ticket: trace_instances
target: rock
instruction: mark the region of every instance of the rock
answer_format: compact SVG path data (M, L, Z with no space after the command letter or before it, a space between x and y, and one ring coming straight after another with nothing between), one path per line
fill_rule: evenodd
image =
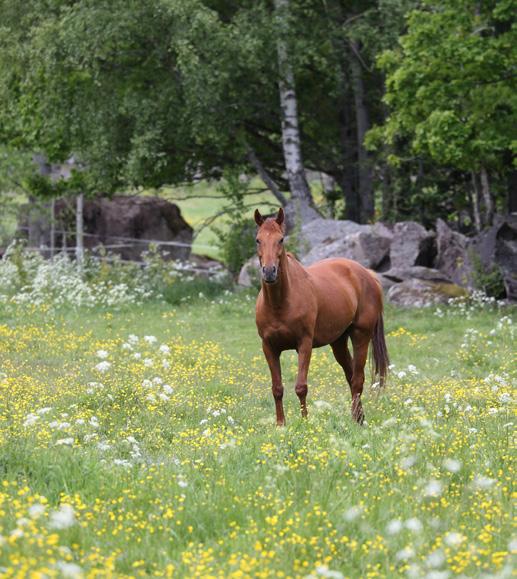
M468 292L463 288L453 283L437 282L418 279L409 279L400 283L394 285L388 290L387 295L388 301L394 304L405 307L428 307L437 304L444 304L448 303L449 299L454 298L467 296Z
M499 267L501 274L507 299L515 301L517 298L517 215L512 214L507 216L498 218L493 226L484 231L474 238L471 244L471 248L477 255L483 269L488 273L493 271L494 265Z
M321 244L328 245L337 240L347 237L348 235L369 229L369 226L360 225L352 221L344 220L321 219L321 218L312 221L303 226L299 235L300 241L298 251L303 257L316 246Z
M436 260L436 267L450 278L450 280L459 285L471 288L474 286L473 277L473 266L471 261L469 248L470 240L465 236L452 230L442 219L438 219L436 223L436 247L437 251Z
M84 199L84 215L85 249L91 249L100 245L107 246L107 251L118 255L124 260L141 260L141 253L149 249L149 240L167 242L158 246L163 256L168 259L186 260L190 257L193 230L183 218L178 206L162 198L147 196L115 196L111 198L102 198ZM55 205L56 225L57 232L55 245L57 250L64 246L63 231L67 231L66 242L67 247L75 246L75 215L65 200L58 200ZM50 231L47 224L43 237L45 245L50 246Z
M399 283L411 279L419 279L429 281L451 283L452 280L444 273L436 269L420 266L413 266L406 268L393 268L380 274L380 276L385 277L395 283Z
M391 239L376 234L371 230L369 231L360 231L352 234L328 244L321 244L316 246L306 255L302 259L303 265L309 265L322 259L334 257L343 257L357 261L362 265L369 268L374 269L378 268L389 255Z
M405 268L417 265L426 266L432 266L435 254L434 239L434 232L429 232L421 225L415 222L404 222L396 223L394 227L390 255L391 267L400 267Z
M237 284L243 287L255 287L260 285L260 278L259 271L260 265L259 261L258 256L255 255L247 261L243 265L239 274Z

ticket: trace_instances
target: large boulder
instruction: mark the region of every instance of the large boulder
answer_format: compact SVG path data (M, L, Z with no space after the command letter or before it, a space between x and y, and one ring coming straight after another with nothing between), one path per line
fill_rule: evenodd
M343 257L354 260L366 267L373 269L379 268L383 262L387 258L389 253L391 240L368 230L351 234L344 238L335 241L329 244L321 244L315 247L306 255L302 258L302 262L306 265L310 265L322 259L334 257Z
M502 277L507 298L511 300L517 300L517 215L512 214L503 218L499 218L494 225L481 233L473 240L471 246L473 251L477 254L480 264L485 272L489 272L493 271L494 266L499 267Z
M438 304L447 304L451 298L466 297L469 293L463 288L453 283L439 282L418 279L410 279L394 285L387 291L387 298L389 302L403 307L427 307Z
M436 268L443 272L455 283L462 286L472 288L474 284L473 281L473 265L471 259L470 240L466 236L454 231L441 219L437 219L436 226L436 247L437 251L436 260Z
M255 255L245 262L240 271L237 282L239 286L246 287L255 287L260 285L260 265L258 256Z
M408 221L396 223L393 230L393 237L390 254L391 267L404 268L415 266L432 266L436 252L434 244L435 233L427 231L422 225L415 222Z
M382 224L368 225L361 225L351 221L341 221L326 219L319 219L311 222L302 228L299 244L302 264L309 265L320 260L333 257L344 257L357 261L366 267L378 270L388 259L392 235L390 230Z
M193 230L183 218L178 206L162 198L147 196L115 196L111 198L102 198L85 199L83 212L85 237L84 242L85 248L92 249L101 245L106 246L108 250L127 260L139 260L143 251L149 250L150 241L156 241L161 253L168 259L187 260L190 254L193 235ZM59 249L66 245L70 247L75 245L75 216L73 208L64 199L55 203L56 233L55 247ZM50 247L50 230L48 224L43 236L43 242Z

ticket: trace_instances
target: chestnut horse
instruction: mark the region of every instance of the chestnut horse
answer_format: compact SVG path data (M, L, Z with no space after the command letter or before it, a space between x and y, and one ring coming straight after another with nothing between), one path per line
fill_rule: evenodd
M298 371L295 390L300 402L302 416L307 417L307 380L312 348L330 345L337 361L343 369L352 394L352 417L361 425L364 419L361 398L365 376L364 372L370 341L372 345L375 374L379 374L381 385L385 382L389 360L384 336L382 288L374 273L355 262L344 258L326 259L305 268L284 248L284 211L280 209L276 218L264 218L257 209L254 217L258 227L256 240L261 269L262 286L256 302L256 323L272 379L272 392L275 400L277 425L285 426L280 358L282 351L294 349L298 352ZM348 349L348 338L352 341L353 358Z

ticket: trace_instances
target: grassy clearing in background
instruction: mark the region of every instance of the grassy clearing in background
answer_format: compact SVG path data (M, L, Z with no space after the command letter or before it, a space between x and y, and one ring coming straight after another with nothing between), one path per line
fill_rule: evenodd
M368 425L361 429L349 416L350 393L328 347L314 352L309 379L309 420L301 421L293 386L297 360L292 353L283 356L287 428L275 429L269 378L254 325L254 295L243 293L173 307L156 302L119 310L63 310L15 308L0 314L0 470L0 571L4 577L28 576L32 572L47 576L316 577L392 577L507 576L510 572L510 499L514 475L511 441L511 403L516 377L514 311L406 310L386 309L387 341L394 366L387 389L379 395L367 387L364 404Z

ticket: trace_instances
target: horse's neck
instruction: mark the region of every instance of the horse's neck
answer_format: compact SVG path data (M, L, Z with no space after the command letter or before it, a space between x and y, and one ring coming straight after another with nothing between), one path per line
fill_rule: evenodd
M262 281L262 291L267 305L272 308L279 308L288 301L291 284L292 272L290 276L290 269L292 271L291 262L284 250L284 252L280 259L279 276L278 281L274 284L267 284Z

